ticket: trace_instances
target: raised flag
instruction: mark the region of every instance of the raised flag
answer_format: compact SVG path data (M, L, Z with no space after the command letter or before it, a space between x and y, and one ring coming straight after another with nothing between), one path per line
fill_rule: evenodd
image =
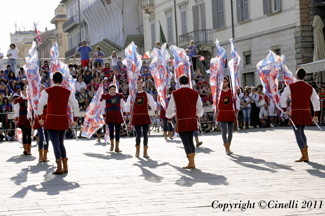
M39 74L39 67L38 65L39 61L38 57L38 53L36 49L36 44L34 40L32 46L29 51L29 55L26 59L26 64L24 65L24 69L25 69L28 82L28 90L27 88L28 99L31 105L29 108L30 113L34 113L34 118L37 113L37 111L40 95L41 80Z
M283 61L281 57L275 54L274 52L270 51L267 57L259 62L257 64L257 70L259 74L262 83L264 87L263 89L266 96L271 99L274 102L278 109L282 110L281 109L279 105L280 101L280 96L278 90L279 77L279 73L282 69L283 65Z
M151 56L151 52L149 50L145 53L144 57L145 59L149 59Z
M39 44L41 44L42 40L38 30L37 29L36 25L34 22L35 30L36 38Z
M216 57L211 59L210 64L210 79L211 91L212 93L214 112L218 106L220 99L222 91L225 72L225 68L226 52L224 48L220 45L218 39L216 39L216 43L217 55Z
M103 94L103 82L102 82L93 98L92 99L86 111L86 115L85 116L83 125L82 136L87 138L91 138L92 135L105 124L105 122L100 108L101 104L100 100Z
M233 95L234 103L236 103L237 97L237 91L239 87L239 76L238 69L241 59L237 51L236 52L236 48L232 38L229 40L231 44L231 54L232 58L228 63L230 79L232 93Z
M286 59L284 55L282 55L283 67L283 75L284 81L287 86L295 82L296 80L293 75L292 73L286 65L286 63L285 65Z
M192 89L191 67L190 69L191 65L189 58L186 53L185 50L174 45L173 44L170 48L174 56L174 77L176 85L176 89L179 89L180 87L179 81L179 77L184 74L189 77L189 84Z
M125 54L126 58L124 59L123 64L127 66L127 74L129 86L130 107L130 113L132 117L133 112L134 102L136 97L137 89L137 82L140 75L140 71L142 66L142 62L140 57L136 49L138 48L137 47L132 40L131 44L128 45L125 50Z

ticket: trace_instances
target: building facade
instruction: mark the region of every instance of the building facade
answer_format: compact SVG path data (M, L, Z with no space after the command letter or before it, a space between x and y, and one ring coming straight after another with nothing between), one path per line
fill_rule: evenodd
M322 0L265 0L261 1L245 0L167 0L163 1L157 0L142 0L144 33L145 43L145 50L149 50L153 48L156 40L159 40L160 28L160 23L168 43L181 47L186 48L191 40L194 40L200 51L200 54L205 56L205 62L206 68L209 68L209 64L211 57L216 57L215 40L218 39L227 52L227 59L231 60L231 46L228 39L233 38L238 52L242 58L239 69L241 74L240 81L240 86L253 85L259 84L260 80L256 70L256 63L267 56L270 49L278 54L286 56L286 64L293 73L300 64L312 61L313 50L311 50L313 45L312 32L312 16L317 13L324 19L325 8Z
M60 2L65 4L67 21L63 25L63 31L67 33L68 37L68 50L65 54L66 59L72 58L75 52L80 45L82 40L86 40L93 50L99 45L106 56L111 56L112 51L116 51L120 56L124 56L124 49L130 42L134 41L141 53L144 49L143 24L141 1L139 0L125 1L111 0L63 0Z

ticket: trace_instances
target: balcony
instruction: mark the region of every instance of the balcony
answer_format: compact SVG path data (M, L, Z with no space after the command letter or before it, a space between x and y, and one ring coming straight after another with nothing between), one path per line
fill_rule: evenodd
M150 14L154 13L154 0L142 0L142 7L145 12L145 14L147 14L152 15Z
M74 47L72 48L66 52L65 53L65 58L67 59L74 56L75 53L78 47Z
M63 30L64 32L68 32L71 31L71 30L79 25L79 16L75 15L73 16L66 21L63 25Z
M179 36L179 46L182 47L186 48L185 47L189 46L189 42L193 39L196 46L207 45L212 45L214 44L213 39L213 33L212 29L202 29L200 30L196 30Z

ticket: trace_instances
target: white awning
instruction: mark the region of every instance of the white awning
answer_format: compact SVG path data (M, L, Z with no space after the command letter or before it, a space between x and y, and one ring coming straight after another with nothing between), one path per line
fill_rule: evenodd
M301 65L301 67L305 69L306 73L312 73L325 71L325 59L321 60L305 64Z

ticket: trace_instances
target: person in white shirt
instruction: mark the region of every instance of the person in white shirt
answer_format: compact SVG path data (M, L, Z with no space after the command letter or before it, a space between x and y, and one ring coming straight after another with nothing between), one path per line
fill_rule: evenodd
M81 92L81 88L82 88L86 89L87 87L85 83L86 82L83 82L82 76L79 76L78 79L78 83L77 81L75 85L76 89L76 92L79 93Z
M110 59L107 59L111 61L111 65L114 73L116 76L118 73L118 57L115 51L113 51L112 54L112 56L108 58Z
M0 70L4 69L3 64L3 60L4 56L2 52L0 52Z
M260 120L262 123L262 127L264 128L268 126L269 124L272 127L274 127L271 122L272 122L273 118L273 116L270 116L269 109L269 107L267 103L266 102L260 110L259 116Z
M16 60L18 56L18 55L25 60L25 58L21 55L16 47L16 44L10 44L10 48L7 53L8 60L7 64L10 65L13 71L16 72L17 68L17 64Z

